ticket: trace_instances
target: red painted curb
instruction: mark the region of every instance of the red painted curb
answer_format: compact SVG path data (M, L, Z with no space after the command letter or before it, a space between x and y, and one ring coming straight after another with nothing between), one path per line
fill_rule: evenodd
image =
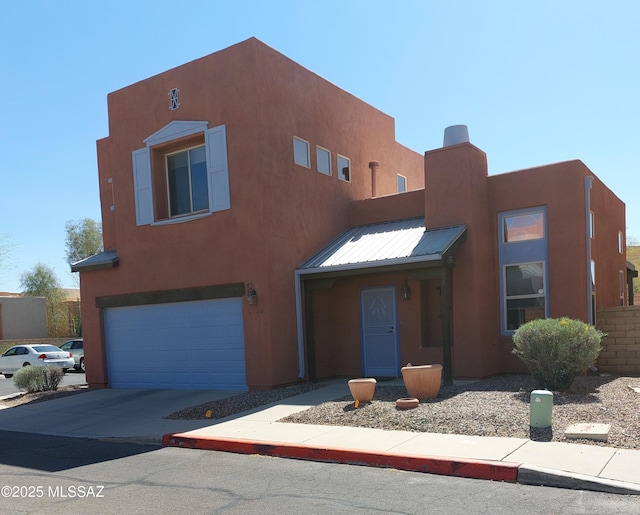
M192 437L181 434L165 434L161 444L166 447L176 447L262 455L318 461L392 468L403 470L471 478L516 482L519 464L481 460L433 457L410 456L350 449L340 449L257 441L214 437Z

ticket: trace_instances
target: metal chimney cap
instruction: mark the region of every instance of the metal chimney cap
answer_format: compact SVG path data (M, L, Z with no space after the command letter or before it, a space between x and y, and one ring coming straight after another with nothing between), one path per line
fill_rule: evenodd
M453 125L445 128L444 135L443 147L455 145L462 143L469 143L469 136L468 129L467 125Z

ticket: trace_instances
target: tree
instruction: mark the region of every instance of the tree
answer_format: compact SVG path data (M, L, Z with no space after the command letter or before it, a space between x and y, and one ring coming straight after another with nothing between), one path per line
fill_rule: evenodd
M23 295L38 297L44 297L46 302L49 334L54 337L62 334L66 335L67 329L65 322L65 313L63 305L66 296L53 269L39 262L32 270L21 274L20 280Z
M96 254L103 250L102 229L102 224L89 218L84 218L78 221L67 221L65 225L66 233L66 259L69 264L76 262Z

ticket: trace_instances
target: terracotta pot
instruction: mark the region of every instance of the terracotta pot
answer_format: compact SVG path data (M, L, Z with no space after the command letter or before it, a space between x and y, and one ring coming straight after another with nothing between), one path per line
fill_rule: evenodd
M420 400L433 398L437 397L441 385L442 365L438 364L432 365L408 366L401 368L404 383L410 397L414 397Z
M364 402L371 402L373 398L376 385L376 378L359 378L349 380L348 384L351 394L355 400L361 403Z
M419 400L416 398L401 398L396 400L396 408L399 409L411 409L416 408L419 404Z

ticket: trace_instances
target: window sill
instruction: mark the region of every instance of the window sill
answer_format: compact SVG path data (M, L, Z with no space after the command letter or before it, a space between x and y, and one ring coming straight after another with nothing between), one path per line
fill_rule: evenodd
M154 226L160 226L164 225L177 224L191 221L207 217L214 214L208 211L179 217L165 219L155 222L150 225Z

